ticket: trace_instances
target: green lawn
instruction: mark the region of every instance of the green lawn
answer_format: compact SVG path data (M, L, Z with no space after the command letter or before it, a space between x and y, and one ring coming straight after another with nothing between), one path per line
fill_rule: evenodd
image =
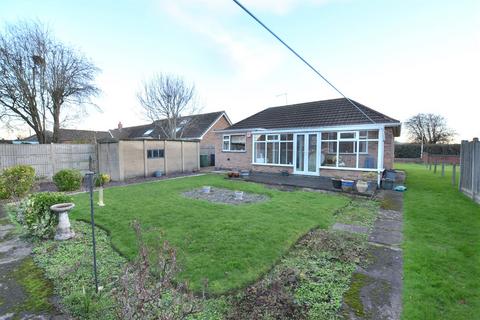
M209 279L209 291L213 293L221 293L240 288L253 282L270 269L281 256L303 235L311 229L316 227L327 228L334 220L333 213L348 203L349 199L343 196L301 191L285 192L267 188L261 185L237 181L230 181L219 175L201 176L107 189L105 191L105 207L95 207L96 223L110 232L113 245L122 253L131 259L136 253L135 235L129 223L136 218L145 230L144 236L149 243L159 243L158 238L160 233L178 249L180 261L183 267L181 277L189 281L191 288L198 291L204 278ZM185 198L181 193L204 185L234 189L268 195L269 200L263 203L235 206ZM77 206L71 214L74 219L89 219L88 194L79 194L73 198Z
M404 211L404 266L403 319L477 319L480 314L480 207L458 191L457 187L451 186L451 167L448 168L446 177L441 177L440 170L435 174L421 165L397 164L397 168L407 171L407 182L408 190L405 194Z

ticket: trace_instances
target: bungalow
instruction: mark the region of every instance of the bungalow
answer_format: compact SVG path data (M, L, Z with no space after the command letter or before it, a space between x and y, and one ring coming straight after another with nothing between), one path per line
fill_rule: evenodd
M394 137L400 136L401 122L352 100L353 104L345 98L341 98L268 108L222 130L217 130L216 156L216 166L221 169L229 169L279 173L286 172L293 174L318 176L358 178L365 172L372 172L380 174L384 169L393 169L394 153Z

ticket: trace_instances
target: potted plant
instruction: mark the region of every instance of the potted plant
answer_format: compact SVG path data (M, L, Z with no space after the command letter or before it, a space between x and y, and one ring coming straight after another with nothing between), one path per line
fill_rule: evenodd
M342 179L338 176L336 176L331 178L333 188L338 189L342 189Z
M344 179L341 180L342 186L342 190L345 192L351 192L353 190L354 184L354 180Z
M105 206L104 202L103 191L103 186L110 182L111 179L109 175L105 173L100 173L97 177L95 181L95 184L98 188L99 186L99 198L98 205L102 207L103 206Z
M228 177L231 178L239 178L240 176L240 172L236 171L231 171L227 173Z

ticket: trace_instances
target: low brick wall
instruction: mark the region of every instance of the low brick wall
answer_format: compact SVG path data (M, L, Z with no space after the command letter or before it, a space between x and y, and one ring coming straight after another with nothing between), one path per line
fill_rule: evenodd
M459 164L460 162L460 155L438 155L426 153L424 153L422 158L423 162L432 163L438 163L455 164Z
M398 163L416 163L420 164L425 162L420 158L395 158L395 162Z

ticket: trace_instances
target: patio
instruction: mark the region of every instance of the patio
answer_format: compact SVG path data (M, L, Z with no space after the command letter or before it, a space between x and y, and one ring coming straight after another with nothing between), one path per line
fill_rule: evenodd
M284 175L279 173L251 172L249 176L245 176L243 179L247 181L272 185L278 185L296 187L317 189L331 191L341 191L341 190L333 188L332 183L330 177L318 176L296 175Z

